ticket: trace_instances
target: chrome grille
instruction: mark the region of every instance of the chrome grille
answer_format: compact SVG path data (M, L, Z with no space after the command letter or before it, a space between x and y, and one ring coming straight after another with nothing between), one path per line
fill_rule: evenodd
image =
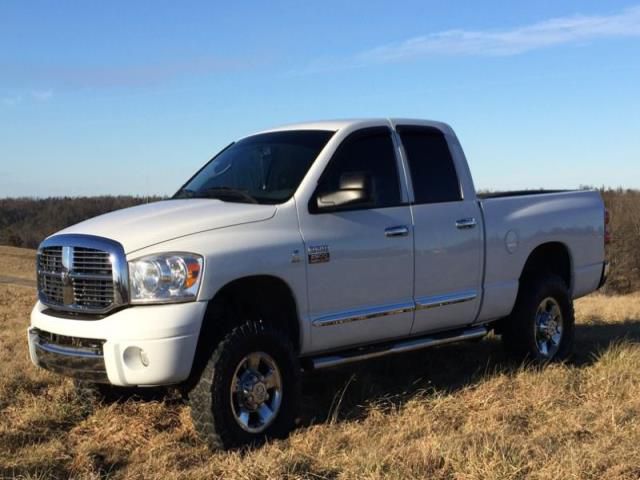
M39 257L39 263L38 268L49 271L59 271L62 267L62 248L63 247L59 246L45 248L41 251Z
M113 284L112 280L101 280L91 279L76 278L72 279L74 295L76 304L94 308L103 308L107 307L113 302L114 294Z
M126 302L126 288L122 278L126 272L126 261L121 246L115 242L97 237L77 235L61 235L46 240L39 249L37 260L39 297L41 302L53 309L91 313L104 313ZM105 248L93 248L87 245L94 245Z
M109 252L102 251L88 248L78 247L74 247L73 254L73 270L78 273L102 275L107 275L111 276L112 272L112 264Z
M63 304L63 289L64 285L60 273L63 269L62 262L62 246L56 246L45 248L40 250L37 261L38 265L38 286L40 294L45 296L51 303L59 304Z
M61 278L56 276L40 273L38 277L39 288L41 295L43 295L52 303L63 304L63 288L64 286Z

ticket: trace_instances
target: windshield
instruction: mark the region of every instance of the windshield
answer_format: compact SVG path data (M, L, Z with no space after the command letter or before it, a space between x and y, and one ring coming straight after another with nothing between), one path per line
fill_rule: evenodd
M313 162L335 132L318 130L294 130L260 134L245 138L231 145L217 155L182 188L172 198L216 198L224 201L269 204L283 203L292 196Z

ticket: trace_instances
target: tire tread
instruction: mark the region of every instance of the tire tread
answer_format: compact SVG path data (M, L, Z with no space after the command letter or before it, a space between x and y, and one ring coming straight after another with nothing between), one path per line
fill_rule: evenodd
M502 342L508 354L519 360L529 360L540 363L551 361L562 361L570 356L573 346L575 323L574 307L566 283L556 274L536 274L522 280L514 308L511 314L505 321L502 331ZM560 347L552 359L547 359L540 356L535 345L535 337L531 322L539 303L546 296L554 296L559 303L563 313L563 335Z
M244 445L245 441L238 438L221 408L216 408L221 395L226 395L224 369L236 367L230 364L234 349L246 341L258 338L262 341L277 344L286 351L294 377L288 393L291 397L288 402L290 409L289 413L281 410L278 415L284 415L266 430L273 430L263 436L283 437L289 432L295 419L295 409L299 403L298 361L293 352L293 348L287 335L261 320L248 320L231 328L222 338L214 349L199 378L189 393L189 400L194 427L199 436L213 450L226 449ZM258 443L265 438L257 436L248 443Z

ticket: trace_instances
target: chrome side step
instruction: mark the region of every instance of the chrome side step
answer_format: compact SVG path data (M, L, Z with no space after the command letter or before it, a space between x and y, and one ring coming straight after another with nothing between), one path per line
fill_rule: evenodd
M488 332L487 328L482 326L461 330L457 330L454 332L447 332L424 337L407 339L403 340L377 348L373 347L368 348L364 347L360 349L312 358L310 359L314 369L318 369L329 368L355 362L384 356L392 354L403 353L434 346L467 340L476 339L485 336Z

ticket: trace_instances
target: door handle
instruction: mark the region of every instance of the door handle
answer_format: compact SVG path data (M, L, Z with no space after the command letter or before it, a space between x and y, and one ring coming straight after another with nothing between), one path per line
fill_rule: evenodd
M407 236L409 233L409 228L406 226L392 226L394 227L389 227L385 229L385 236L388 237L396 237Z
M472 217L468 218L466 218L460 219L455 222L458 229L469 229L474 228L477 224L476 219Z

